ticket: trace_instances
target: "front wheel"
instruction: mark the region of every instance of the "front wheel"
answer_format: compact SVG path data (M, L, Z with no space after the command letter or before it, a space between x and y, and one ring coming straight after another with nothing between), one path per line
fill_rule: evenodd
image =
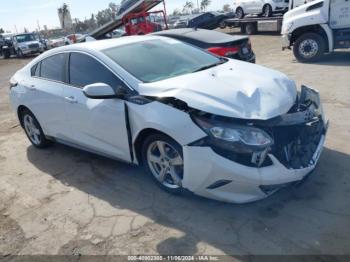
M271 17L272 15L272 9L271 5L267 4L265 5L264 6L262 12L262 16L265 17Z
M23 56L23 53L21 49L18 49L17 52L17 57L19 58L23 58L24 54Z
M40 125L33 113L28 110L24 110L21 114L21 121L25 132L28 138L33 145L34 146L38 148L44 148L52 144L52 142L46 138Z
M171 193L183 193L182 183L184 168L184 164L182 151L182 147L175 141L169 137L165 135L158 133L150 136L144 141L142 149L142 154L143 162L144 166L147 170L152 176L158 185L163 189Z
M296 58L299 62L313 62L318 61L322 57L325 52L326 48L326 44L324 38L320 35L316 33L308 33L301 35L295 42L293 46L293 52Z

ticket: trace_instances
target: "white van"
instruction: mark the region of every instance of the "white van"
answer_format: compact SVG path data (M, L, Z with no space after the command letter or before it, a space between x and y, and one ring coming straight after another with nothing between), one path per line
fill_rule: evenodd
M282 13L288 11L289 4L289 0L234 0L233 6L233 10L235 13L236 18L243 18L245 15L250 14L259 14L263 16L268 17L272 16L273 13Z

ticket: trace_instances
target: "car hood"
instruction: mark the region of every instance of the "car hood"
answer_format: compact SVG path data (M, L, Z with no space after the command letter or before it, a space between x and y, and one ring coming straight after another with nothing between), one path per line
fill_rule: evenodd
M205 112L223 116L245 119L255 119L266 120L287 113L294 103L296 98L297 92L294 81L290 80L282 73L260 66L236 60L229 60L228 62L210 69L190 74L180 76L152 83L140 83L138 92L142 95L156 97L173 97L181 100L187 103L191 107Z

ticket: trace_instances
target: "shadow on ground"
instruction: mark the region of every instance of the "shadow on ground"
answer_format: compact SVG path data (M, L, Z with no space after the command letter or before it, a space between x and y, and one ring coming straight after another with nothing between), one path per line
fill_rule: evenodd
M31 146L27 150L27 156L30 162L39 169L65 184L73 187L97 198L107 201L114 207L120 209L127 209L152 219L155 223L182 231L185 236L178 238L171 236L157 244L157 251L161 254L195 254L198 250L198 242L204 242L217 249L229 254L339 254L349 253L350 247L350 210L349 206L350 184L348 173L350 169L350 156L327 148L323 152L318 166L312 176L305 183L298 187L289 187L262 201L241 205L228 204L192 196L176 196L165 193L155 185L150 177L140 168L103 158L60 145L44 150L38 150ZM68 167L77 166L76 170L66 170L62 172L64 166Z

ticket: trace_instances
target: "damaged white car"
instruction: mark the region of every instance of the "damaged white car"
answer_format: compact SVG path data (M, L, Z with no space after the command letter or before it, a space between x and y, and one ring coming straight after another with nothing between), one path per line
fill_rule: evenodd
M281 73L249 63L218 57L207 52L176 40L155 36L136 36L119 39L91 42L53 49L35 59L12 77L10 97L13 108L29 139L35 147L43 148L55 141L134 164L143 164L159 185L168 191L177 193L186 190L205 197L230 202L242 203L264 198L284 186L301 181L314 169L323 147L327 127L318 92L304 86L298 93L294 82Z

